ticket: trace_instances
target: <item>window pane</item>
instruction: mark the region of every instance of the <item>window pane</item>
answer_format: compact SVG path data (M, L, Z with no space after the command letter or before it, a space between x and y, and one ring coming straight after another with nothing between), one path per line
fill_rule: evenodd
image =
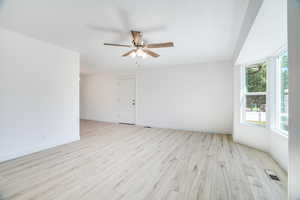
M286 115L281 115L280 120L280 129L285 130L283 131L288 131L288 116Z
M246 68L246 86L247 92L266 92L266 69L267 71L266 63L260 63Z
M245 120L249 122L258 124L265 125L266 123L266 95L246 95L246 101Z
M280 94L280 129L287 131L288 131L288 57L287 53L284 53L284 54L280 56L280 77L281 81Z

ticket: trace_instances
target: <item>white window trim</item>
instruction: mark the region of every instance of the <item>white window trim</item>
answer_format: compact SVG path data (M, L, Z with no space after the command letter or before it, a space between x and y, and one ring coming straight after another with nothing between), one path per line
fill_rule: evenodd
M286 131L280 128L280 121L281 113L280 109L281 103L281 83L281 76L280 61L279 57L286 51L286 49L282 49L281 51L277 53L276 57L274 58L275 66L275 83L275 109L274 126L273 126L276 132L280 132L278 133L282 135L288 136L288 131Z
M240 108L241 114L240 123L244 125L255 126L259 127L266 128L269 126L269 115L268 111L269 103L268 93L269 79L268 71L269 67L268 68L269 60L267 59L263 59L265 60L259 60L259 61L243 65L242 67L241 74L241 96L240 100L241 104L241 110ZM267 79L267 85L266 92L247 92L246 83L246 68L249 68L256 64L262 63L265 62L267 63L267 75L266 73ZM246 111L245 113L246 107L246 96L249 95L265 95L266 97L266 124L264 125L253 122L246 121Z

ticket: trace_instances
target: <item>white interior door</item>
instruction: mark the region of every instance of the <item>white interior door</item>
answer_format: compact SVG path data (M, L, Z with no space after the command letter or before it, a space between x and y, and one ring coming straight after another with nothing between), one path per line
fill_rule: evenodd
M118 98L119 104L119 122L122 123L135 124L135 119L136 115L135 106L136 102L135 101L135 96L136 92L135 79L126 79L122 80L119 80L119 100Z

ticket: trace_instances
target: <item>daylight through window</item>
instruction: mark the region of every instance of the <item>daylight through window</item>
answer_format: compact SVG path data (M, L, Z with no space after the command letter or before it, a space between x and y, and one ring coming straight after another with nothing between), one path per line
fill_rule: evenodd
M277 116L277 128L286 133L287 135L288 127L288 56L286 51L279 55L277 62L277 67L278 75L277 77L278 81L278 85L279 85L277 93L278 93Z

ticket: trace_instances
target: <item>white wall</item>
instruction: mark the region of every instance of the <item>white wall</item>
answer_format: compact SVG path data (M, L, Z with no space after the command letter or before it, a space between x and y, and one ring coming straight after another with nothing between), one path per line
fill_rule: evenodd
M79 139L79 84L78 80L79 72L79 54L28 37L8 30L0 29L0 125L0 161L7 160L55 146L77 140Z
M232 133L232 65L229 63L202 64L198 64L157 69L145 69L137 72L137 124L156 127L182 129L221 133Z
M279 165L287 172L288 172L289 161L288 146L288 137L280 134L279 132L276 132L272 130L270 131L269 146L269 152L273 158L275 160L276 160Z
M145 69L141 68L136 75L137 83L137 92L136 90L137 107L136 124L157 127L192 130L222 133L232 133L232 65L229 63L216 63L214 64L199 64L187 66L180 66L157 69ZM112 73L99 73L91 75L82 75L80 83L81 87L81 118L101 121L118 122L118 105L117 101L118 95L118 79L120 75Z
M114 73L96 73L98 74L85 75L81 75L80 82L80 118L83 119L111 122L118 122L118 104L117 100L118 96L118 76Z
M300 14L300 0L288 0L288 40L289 62L289 126L289 151L290 155L289 170L289 199L293 200L300 199L300 135L300 78L299 80L300 74L300 28L299 24Z

